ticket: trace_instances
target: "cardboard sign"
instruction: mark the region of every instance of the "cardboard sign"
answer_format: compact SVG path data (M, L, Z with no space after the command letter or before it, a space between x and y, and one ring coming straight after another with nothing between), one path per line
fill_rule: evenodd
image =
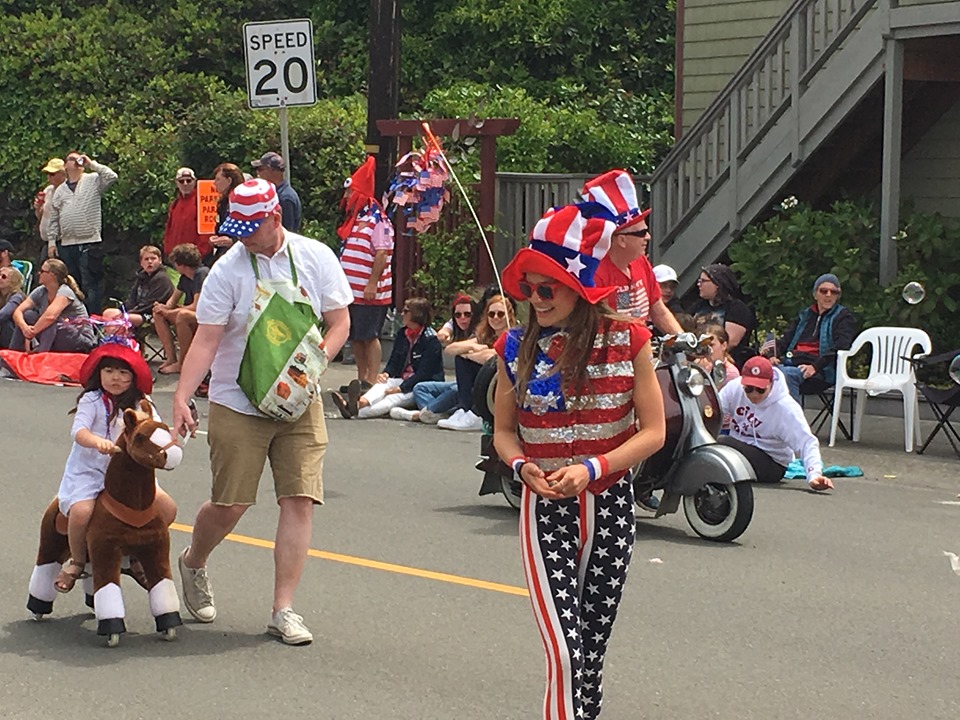
M197 232L202 235L209 235L216 234L218 210L220 195L216 189L213 180L198 180L197 184L198 222Z

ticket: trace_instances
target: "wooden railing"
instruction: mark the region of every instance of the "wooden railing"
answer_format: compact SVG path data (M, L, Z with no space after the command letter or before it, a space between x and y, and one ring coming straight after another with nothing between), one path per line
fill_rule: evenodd
M768 130L789 112L797 116L807 84L879 0L796 0L764 38L742 67L657 169L652 178L654 256L659 257L671 246L680 232L721 183L728 180L736 187L738 171L744 159ZM730 209L729 222L732 235L741 229L739 210L735 203ZM792 161L796 166L801 160L799 136Z

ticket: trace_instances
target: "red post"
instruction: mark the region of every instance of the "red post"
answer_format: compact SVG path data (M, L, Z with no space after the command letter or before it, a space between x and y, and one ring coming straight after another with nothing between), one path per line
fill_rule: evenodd
M493 232L488 232L488 228L492 228L495 222L496 170L496 136L485 135L481 139L480 199L479 203L478 214L484 235L490 244L492 250L495 236ZM477 280L482 285L487 285L493 281L493 268L486 247L480 247L477 270Z

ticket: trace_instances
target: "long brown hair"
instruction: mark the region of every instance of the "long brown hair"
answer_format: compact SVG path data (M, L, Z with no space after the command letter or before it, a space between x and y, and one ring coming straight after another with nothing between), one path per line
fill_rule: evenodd
M586 369L600 323L602 318L619 318L604 301L593 305L579 297L567 321L567 337L566 342L556 362L555 371L560 373L563 390L566 395L581 394L589 389ZM531 312L518 350L517 383L517 396L522 400L526 394L526 389L535 365L541 329L536 319L536 314Z
M224 194L220 198L218 202L218 211L225 215L229 206L229 196L231 191L244 182L244 177L239 167L231 163L222 163L214 168L213 177L215 179L219 172L226 178L230 179L230 186Z
M505 329L508 329L516 324L515 316L513 312L512 303L499 294L494 294L488 298L482 310L480 319L476 326L475 335L478 342L492 347L498 336L495 331L490 325L487 313L492 304L499 303L504 306L506 314L505 318L506 322Z
M59 285L67 285L81 302L86 298L75 279L69 273L67 266L62 260L55 258L47 258L41 265L41 270L45 266L47 270L53 274Z

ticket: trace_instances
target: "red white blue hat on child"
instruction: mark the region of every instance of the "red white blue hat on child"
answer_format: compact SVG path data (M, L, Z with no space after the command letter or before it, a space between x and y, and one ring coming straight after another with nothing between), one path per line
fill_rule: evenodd
M612 235L616 227L608 211L597 203L582 203L550 209L538 222L531 233L530 247L521 249L503 271L502 281L505 291L518 300L526 299L520 291L519 284L527 273L541 274L556 280L572 289L591 304L597 303L615 291L614 287L595 287L594 274L600 262L610 248Z
M133 373L135 386L142 394L151 394L153 387L153 380L151 371L141 353L125 344L117 342L109 342L98 346L85 359L79 371L79 378L81 385L86 386L102 359L107 358L112 358L120 360L126 363Z
M249 237L258 229L264 220L275 212L279 205L275 185L263 179L252 179L238 186L230 193L228 218L221 224L219 230L220 234L241 238Z
M587 182L580 191L584 200L601 204L612 214L618 230L631 226L645 220L650 215L650 210L642 211L639 206L634 180L628 172L624 170L615 169L607 172Z

